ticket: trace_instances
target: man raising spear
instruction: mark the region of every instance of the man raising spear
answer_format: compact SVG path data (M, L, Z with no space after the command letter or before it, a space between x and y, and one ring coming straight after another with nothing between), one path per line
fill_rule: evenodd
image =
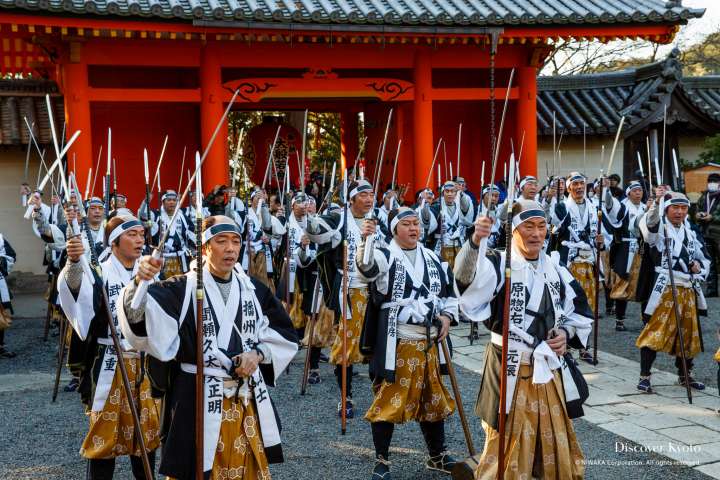
M564 358L567 346L580 347L585 345L591 330L592 316L584 291L566 268L559 265L542 251L547 229L545 213L540 204L531 200L519 199L508 214L507 227L512 231L508 251L499 253L486 246L494 221L484 215L476 220L474 234L463 246L457 257L454 272L458 289L460 310L472 321L483 322L491 332L491 343L488 347L482 383L475 411L482 418L487 440L475 474L475 479L516 478L547 478L582 479L584 474L583 454L577 441L570 419L582 415L581 397ZM502 469L498 472L498 458L501 450L503 454ZM501 404L501 384L505 390L505 405ZM506 267L507 252L511 252L510 268ZM510 291L506 293L508 273L510 277ZM506 361L502 361L502 350L507 350ZM504 343L503 324L506 332Z

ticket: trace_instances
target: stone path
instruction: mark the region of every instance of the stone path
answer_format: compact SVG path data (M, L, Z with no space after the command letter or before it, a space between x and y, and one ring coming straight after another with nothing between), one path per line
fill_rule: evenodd
M583 419L591 423L677 462L681 462L711 477L720 478L720 416L714 411L720 407L720 399L717 388L708 387L704 392L693 391L693 405L688 404L685 389L677 384L676 375L654 369L652 376L655 394L649 395L636 390L639 368L638 362L600 351L598 355L599 364L595 367L582 362L580 367L590 387L590 396L584 407L585 415ZM489 337L485 334L480 337L480 341L471 346L468 339L469 327L464 324L452 331L455 363L474 372L482 373L485 346ZM589 462L594 461L592 452L585 452ZM623 445L618 448L637 448ZM480 331L484 333L485 329L481 326Z

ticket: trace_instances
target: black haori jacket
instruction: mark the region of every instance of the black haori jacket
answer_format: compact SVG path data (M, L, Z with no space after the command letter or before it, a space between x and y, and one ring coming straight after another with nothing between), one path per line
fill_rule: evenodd
M647 209L644 204L635 205L627 198L621 201L616 198L612 197L612 205L606 209L603 218L603 223L608 222L612 225L613 235L613 240L610 250L610 262L612 270L624 280L628 280L633 260L635 255L640 255L641 237L638 222Z
M347 208L339 213L331 213L309 218L306 232L311 241L317 245L317 260L323 292L323 299L328 308L334 311L337 319L342 308L340 300L339 302L342 281L343 261L343 241L347 236L348 242L348 268L349 284L351 288L365 286L367 281L357 274L357 269L354 265L354 260L361 241L359 230L349 208ZM375 235L376 246L382 246L389 234L384 224L380 223ZM347 215L347 235L343 233L344 215Z
M676 286L693 288L696 293L698 314L707 315L707 307L701 285L707 277L710 267L710 257L705 245L698 240L697 236L686 220L677 230L668 222L667 227L672 253L672 266ZM642 295L638 292L638 301L645 301L646 305L643 314L650 317L658 305L663 291L670 286L668 270L668 260L665 254L665 231L662 224L668 220L657 218L659 208L655 203L646 215L641 218L639 225L647 248L643 260L645 270L641 271L643 291ZM691 271L691 263L696 260L700 265L700 273L694 275Z
M519 316L518 323L511 318L511 323L535 337L533 346L525 344L525 350L532 352L544 342L544 337L555 325L567 331L568 348L584 348L591 330L593 315L583 289L566 268L560 265L556 253L552 258L540 252L546 273L554 269L553 277L557 280L549 281L550 275L545 275L546 280L541 284L533 285L533 290L541 288L539 304L535 311L531 307L534 295L529 289L527 281L519 285L524 291L519 301L511 295L511 305L516 307L516 312ZM481 322L490 330L494 339L501 337L505 308L505 253L488 248L487 239L483 239L479 248L473 279L469 285L457 284L459 296L460 311L472 321ZM486 360L475 412L497 431L498 421L501 359L501 347L493 340L486 349ZM531 268L523 258L519 258L518 250L513 250L512 268L513 284L523 277L514 277ZM581 401L566 402L567 413L571 419L582 415ZM511 333L509 339L523 343L521 338ZM558 304L554 306L553 295L549 291L552 287ZM512 399L512 392L508 388L508 398ZM510 344L509 357L513 348Z
M231 278L231 289L227 302L223 302L214 279L205 268L204 273L205 291L203 330L205 349L206 406L205 415L205 471L212 469L212 459L219 432L218 420L224 395L222 379L228 379L232 369L231 358L238 354L260 348L266 358L250 379L244 379L253 394L252 398L258 415L265 452L269 463L278 463L284 460L279 436L280 424L278 415L265 387L274 386L276 379L285 369L296 352L298 340L289 317L279 301L264 284L248 277L237 267ZM155 387L164 390L164 412L162 426L163 448L159 473L181 480L192 480L195 467L195 375L192 371L196 364L196 275L194 268L189 273L149 285L144 317L138 323L129 323L126 311L134 288L122 290L118 315L123 333L133 347L169 364L169 368L150 370L150 375Z
M374 252L374 260L368 269L359 268L360 273L371 282L370 287L371 297L367 308L360 341L361 352L372 356L370 363L370 376L375 381L385 380L391 383L395 381L396 354L395 350L398 340L398 328L401 323L424 327L426 338L430 339L430 333L433 326L438 327L439 323L435 318L440 314L447 315L455 325L458 315L458 307L453 285L453 275L447 264L443 262L431 251L418 244L415 264L411 265L398 245L392 240L388 248L377 248ZM441 373L447 374L446 360L441 353Z

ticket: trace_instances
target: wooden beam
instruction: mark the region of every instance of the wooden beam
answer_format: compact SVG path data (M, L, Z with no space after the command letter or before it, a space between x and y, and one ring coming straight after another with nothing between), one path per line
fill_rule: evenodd
M430 91L432 100L440 101L465 100L489 100L491 89L487 88L435 88ZM510 91L509 99L514 100L519 99L519 91L517 87L513 87ZM502 98L505 94L505 87L499 87L495 89L495 98Z
M113 88L93 88L89 87L87 89L89 101L98 102L160 102L199 103L201 99L200 89L135 89Z

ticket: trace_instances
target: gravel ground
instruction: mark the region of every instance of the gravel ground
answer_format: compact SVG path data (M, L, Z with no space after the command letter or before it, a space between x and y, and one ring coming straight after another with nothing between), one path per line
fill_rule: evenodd
M600 319L600 327L598 331L598 346L600 350L639 362L640 358L640 351L634 344L643 327L639 303L630 303L628 307L625 320L626 332L615 332L615 316L605 316ZM707 298L708 308L708 316L700 318L704 347L704 351L695 358L692 376L710 386L717 387L718 375L718 363L714 361L713 356L720 346L718 338L718 331L720 327L720 298L715 298ZM667 372L676 373L675 359L667 354L659 353L653 367ZM601 300L601 312L604 312L604 300Z
M19 355L13 360L0 360L0 445L0 479L9 480L31 479L84 479L85 463L77 453L88 426L77 394L61 392L55 404L50 403L56 336L45 343L41 340L43 318L36 318L43 308L39 297L18 297L17 302L32 318L18 319L8 334L7 342ZM338 397L337 387L328 365L321 366L324 383L311 387L305 397L298 395L302 364L301 354L271 394L281 412L286 463L270 467L275 479L370 479L373 451L369 425L361 418L350 419L346 436L341 435L335 410ZM603 464L592 464L587 467L587 479L692 479L709 478L685 466L661 464L668 459L655 454L638 452L616 453L616 442L632 443L582 420L575 422L578 437L588 460ZM396 429L391 455L393 479L439 479L448 477L424 470L425 446L417 424L407 424ZM458 368L459 382L470 420L476 448L482 449L483 435L479 420L470 413L480 380L477 374ZM465 447L460 423L455 415L449 421L446 430L450 451L459 458L464 457ZM369 380L363 367L361 376L353 381L358 412L364 413L371 400ZM603 335L602 348L621 354L623 346L634 356L631 333L615 334ZM131 478L128 460L120 459L115 478ZM33 382L24 382L29 376Z

